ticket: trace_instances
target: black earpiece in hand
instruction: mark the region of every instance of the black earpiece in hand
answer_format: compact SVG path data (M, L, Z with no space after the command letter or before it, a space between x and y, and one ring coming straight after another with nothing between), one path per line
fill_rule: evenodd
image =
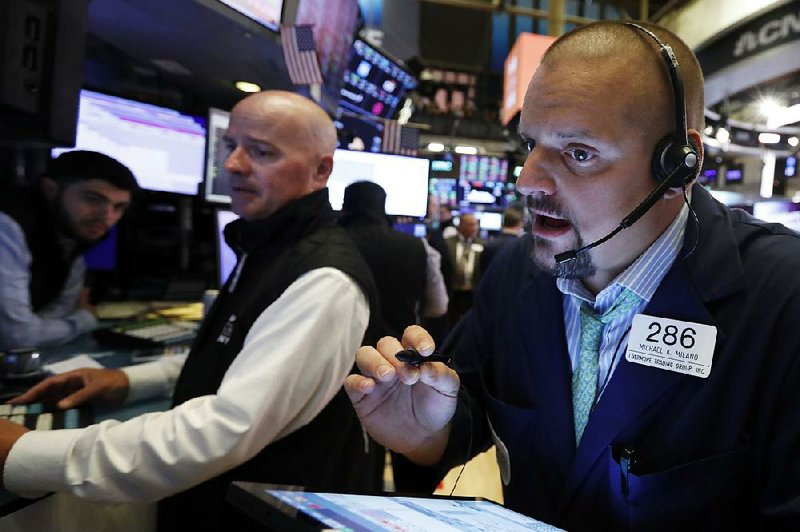
M398 352L395 356L399 361L411 364L417 367L424 362L441 362L449 366L451 361L449 356L439 353L434 353L428 356L424 356L414 349L407 349Z

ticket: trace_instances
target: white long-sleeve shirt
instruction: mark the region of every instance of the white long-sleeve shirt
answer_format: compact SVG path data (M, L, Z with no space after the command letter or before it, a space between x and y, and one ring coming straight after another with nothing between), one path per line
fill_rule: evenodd
M144 502L157 500L186 489L246 461L268 444L309 423L337 393L351 367L369 320L369 308L365 296L353 280L337 269L323 267L303 275L257 318L246 337L242 349L228 369L216 394L198 397L168 411L142 415L125 422L107 421L84 429L28 432L10 450L4 472L5 488L26 497L50 491L64 491L93 500L117 502ZM169 359L126 369L131 381L131 398L171 391L181 367L180 361Z
M81 256L73 262L60 295L38 312L34 312L30 298L30 286L32 257L22 229L17 222L4 213L0 213L0 350L25 347L37 347L62 343L94 328L97 322L91 313L76 306L84 282L85 264Z

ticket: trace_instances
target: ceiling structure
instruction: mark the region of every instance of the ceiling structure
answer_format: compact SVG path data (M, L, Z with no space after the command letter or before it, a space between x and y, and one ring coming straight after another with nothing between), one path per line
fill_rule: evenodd
M212 105L229 109L243 94L232 85L235 80L245 80L260 84L264 88L292 90L293 86L288 78L277 34L257 24L215 0L91 0L89 7L86 80L87 86L97 85L104 89L125 96L143 96L153 103L188 108ZM129 63L122 67L120 61Z
M89 37L87 41L87 59L86 84L125 96L142 97L158 104L199 110L210 105L228 108L242 97L232 82L240 79L259 83L263 88L292 89L284 64L277 34L249 20L214 0L91 0L89 7ZM787 104L800 103L800 76L797 72L729 95L714 110L736 120L754 123L765 120L759 114L758 101L761 94L776 94ZM420 0L454 7L504 11L519 16L547 17L554 28L552 11L559 5L564 6L566 0L550 0L548 10L520 7L512 0ZM623 17L640 18L645 14L649 20L656 21L672 10L678 9L689 0L595 0L595 3L613 5ZM589 20L576 16L562 16L561 23L578 23ZM581 0L580 6L592 5L592 0ZM537 0L528 5L539 5Z

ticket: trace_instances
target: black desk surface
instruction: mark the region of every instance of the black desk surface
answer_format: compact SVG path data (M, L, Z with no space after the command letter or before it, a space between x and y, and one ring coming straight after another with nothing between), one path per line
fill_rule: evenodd
M111 349L98 343L90 334L85 334L61 346L46 348L39 351L43 359L43 365L64 360L79 354L87 354L106 367L117 368L132 364L132 349ZM147 412L162 411L170 408L171 398L159 398L126 404L120 407L112 407L97 406L93 407L95 422L100 422L107 419L126 420ZM24 499L0 488L0 517L6 515L34 502L39 499Z

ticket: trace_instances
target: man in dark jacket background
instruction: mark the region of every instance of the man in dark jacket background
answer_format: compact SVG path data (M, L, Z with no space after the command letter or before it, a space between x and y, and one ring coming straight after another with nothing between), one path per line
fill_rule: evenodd
M411 323L419 323L422 317L437 317L443 315L447 308L447 295L439 266L435 262L429 266L429 255L437 259L438 253L427 245L424 240L392 229L385 211L386 193L381 186L372 182L360 181L351 184L345 189L341 215L339 222L353 240L369 266L375 279L381 305L381 316L386 336L402 334L403 329Z

